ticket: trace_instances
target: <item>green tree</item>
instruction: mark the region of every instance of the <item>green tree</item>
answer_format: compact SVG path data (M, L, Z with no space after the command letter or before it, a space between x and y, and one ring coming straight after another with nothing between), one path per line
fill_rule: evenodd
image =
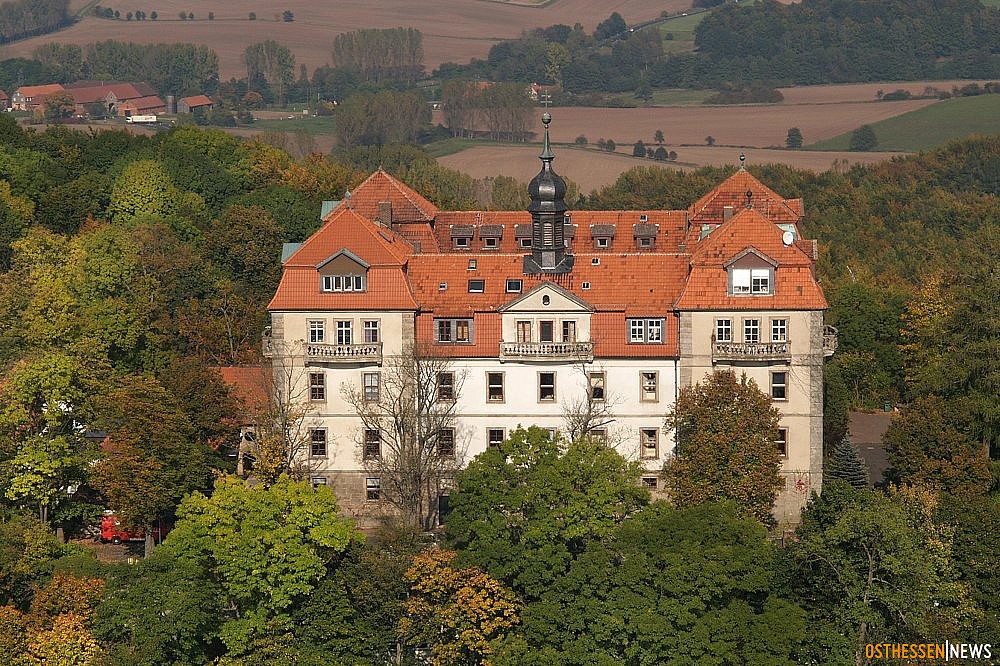
M802 147L804 140L801 130L797 127L793 127L788 130L785 143L787 148L792 149L798 149Z
M654 141L658 144L662 145L664 143L665 139L663 131L661 129L657 129L654 134Z
M825 486L822 497L814 496L804 512L797 540L788 549L792 589L809 614L809 636L800 649L799 662L846 663L864 664L866 643L905 642L930 635L953 635L981 618L972 600L968 585L960 581L953 561L950 535L932 521L933 495L922 491L901 492L888 497L870 490L853 490L845 482L835 481Z
M665 463L663 474L673 500L681 508L706 502L727 500L735 503L742 515L767 523L771 521L771 512L777 492L784 484L780 471L779 453L775 445L780 415L767 396L746 375L739 379L733 371L717 371L693 386L682 389L674 406L668 413L666 425L676 433L677 445L676 455Z
M845 436L834 450L830 460L824 470L824 479L844 481L856 489L862 489L869 486L869 477L866 465L862 459L858 450L849 437Z
M633 147L633 157L645 157L646 153L646 146L641 140L637 140Z
M867 124L861 126L853 131L850 140L849 150L854 151L873 151L878 145L878 140L873 128Z
M284 235L283 230L265 209L258 207L247 207L236 205L227 209L220 219L214 221L205 235L206 254L231 278L253 295L262 301L270 296L276 289L280 274L281 243Z
M536 427L515 430L504 443L477 456L456 478L457 491L450 496L451 512L446 524L448 536L462 554L462 561L479 567L493 574L527 599L537 598L582 553L588 542L608 537L619 523L649 503L649 492L637 485L643 470L638 463L627 461L616 452L588 439L569 443L549 440L547 431Z
M678 510L662 502L656 502L622 523L611 538L591 542L565 575L548 588L539 601L529 604L523 614L523 645L513 641L494 663L501 665L527 663L645 664L702 663L794 664L794 647L805 635L804 611L776 594L777 549L768 542L764 528L758 522L738 516L734 507L710 503Z
M94 623L94 633L115 663L128 664L181 663L206 663L209 659L212 637L217 631L223 611L219 606L221 591L215 582L208 580L198 564L181 561L158 550L155 556L136 565L119 565L109 570L104 599L98 607Z
M987 447L969 435L973 427L973 417L968 400L959 398L947 400L937 396L927 396L916 400L894 418L883 438L890 466L886 476L896 483L915 484L966 498L985 494L989 491L993 481Z
M667 150L662 146L658 146L655 150L653 156L656 161L666 161L669 155Z
M595 40L603 40L623 35L627 30L627 26L621 15L617 12L613 12L607 19L598 24L593 35Z
M245 656L256 639L274 633L291 635L290 614L295 605L309 595L326 572L326 565L360 536L349 520L340 517L335 495L325 487L314 489L306 482L295 482L285 477L269 487L252 486L235 477L220 477L210 498L196 492L187 497L178 509L178 522L162 549L166 554L199 567L221 588L222 607L230 610L220 630L220 637L234 657Z

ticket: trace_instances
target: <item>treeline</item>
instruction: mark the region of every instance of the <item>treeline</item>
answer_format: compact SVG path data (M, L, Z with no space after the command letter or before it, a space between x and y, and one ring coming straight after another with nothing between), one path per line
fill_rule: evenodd
M366 29L340 34L333 39L333 66L355 73L361 81L379 83L390 81L411 85L424 76L422 35L418 29L400 27L392 29Z
M475 136L484 132L491 140L523 141L532 135L529 126L534 104L529 98L526 86L514 83L508 84L499 83L483 86L471 81L451 80L442 85L442 108L445 124L453 136Z
M844 3L836 0L818 0L802 3L727 3L707 14L695 30L695 51L665 54L658 26L628 31L620 16L607 19L591 36L580 26L554 25L492 47L487 58L465 64L445 63L435 73L442 78L475 78L492 81L557 84L567 103L589 101L587 94L634 92L642 100L648 86L694 88L730 86L731 90L750 90L753 84L812 84L885 80L917 80L927 78L1000 77L1000 9L982 6L977 0L949 0L942 2L897 0Z
M0 44L28 37L52 32L72 23L72 16L69 10L70 0L8 0L0 4Z
M669 58L652 76L660 85L696 85L696 77L712 85L722 81L779 80L797 84L958 77L994 77L1000 74L1000 9L984 6L976 0L917 1L903 0L868 0L846 3L835 0L816 0L812 2L789 4L776 3L728 4L709 15L694 29L697 53Z

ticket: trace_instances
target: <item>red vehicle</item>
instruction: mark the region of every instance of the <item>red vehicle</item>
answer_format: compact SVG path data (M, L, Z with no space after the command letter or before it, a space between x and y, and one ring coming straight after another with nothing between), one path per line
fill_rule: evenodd
M102 543L108 543L119 544L124 542L145 540L145 531L141 528L131 528L124 526L114 513L107 513L102 517L100 539ZM160 543L168 531L160 525L153 527L153 538L156 543Z

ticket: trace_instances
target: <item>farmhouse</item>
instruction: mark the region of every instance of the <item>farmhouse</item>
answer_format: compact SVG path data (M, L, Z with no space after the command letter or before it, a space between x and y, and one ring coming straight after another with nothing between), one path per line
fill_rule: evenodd
M822 363L836 348L835 332L822 323L827 303L814 275L816 244L799 236L802 200L785 200L742 168L686 210L669 211L570 211L565 203L566 182L553 171L546 115L542 168L529 187L531 203L525 212L443 211L381 169L373 174L324 218L323 226L304 243L285 248L281 283L268 307L272 323L264 341L265 354L288 384L285 396L300 396L310 406L308 445L297 454L316 484L332 484L345 510L363 520L380 512L384 480L373 471L386 433L365 426L353 396L377 402L386 390L386 375L395 360L413 352L444 361L433 380L435 399L454 405L455 420L435 434L439 455L462 463L500 441L519 424L566 432L567 415L580 406L597 408L604 417L583 429L646 466L644 484L655 490L661 483L657 473L673 451L673 433L664 429L664 416L681 389L716 369L729 368L747 375L771 396L783 415L775 445L782 455L785 486L774 511L779 520L796 520L810 493L822 484ZM431 494L447 496L446 479Z
M61 84L45 84L47 85L29 86L23 86L14 91L11 97L11 108L20 111L26 111L42 105L46 97L52 93L65 89Z

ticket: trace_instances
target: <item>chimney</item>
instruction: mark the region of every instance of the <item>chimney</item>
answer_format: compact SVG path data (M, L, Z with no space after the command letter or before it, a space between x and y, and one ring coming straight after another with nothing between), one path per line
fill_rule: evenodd
M727 221L733 217L734 213L734 207L731 205L727 205L723 207L723 222Z
M380 224L388 228L391 228L392 222L392 201L381 201L378 203L379 211L379 220Z

